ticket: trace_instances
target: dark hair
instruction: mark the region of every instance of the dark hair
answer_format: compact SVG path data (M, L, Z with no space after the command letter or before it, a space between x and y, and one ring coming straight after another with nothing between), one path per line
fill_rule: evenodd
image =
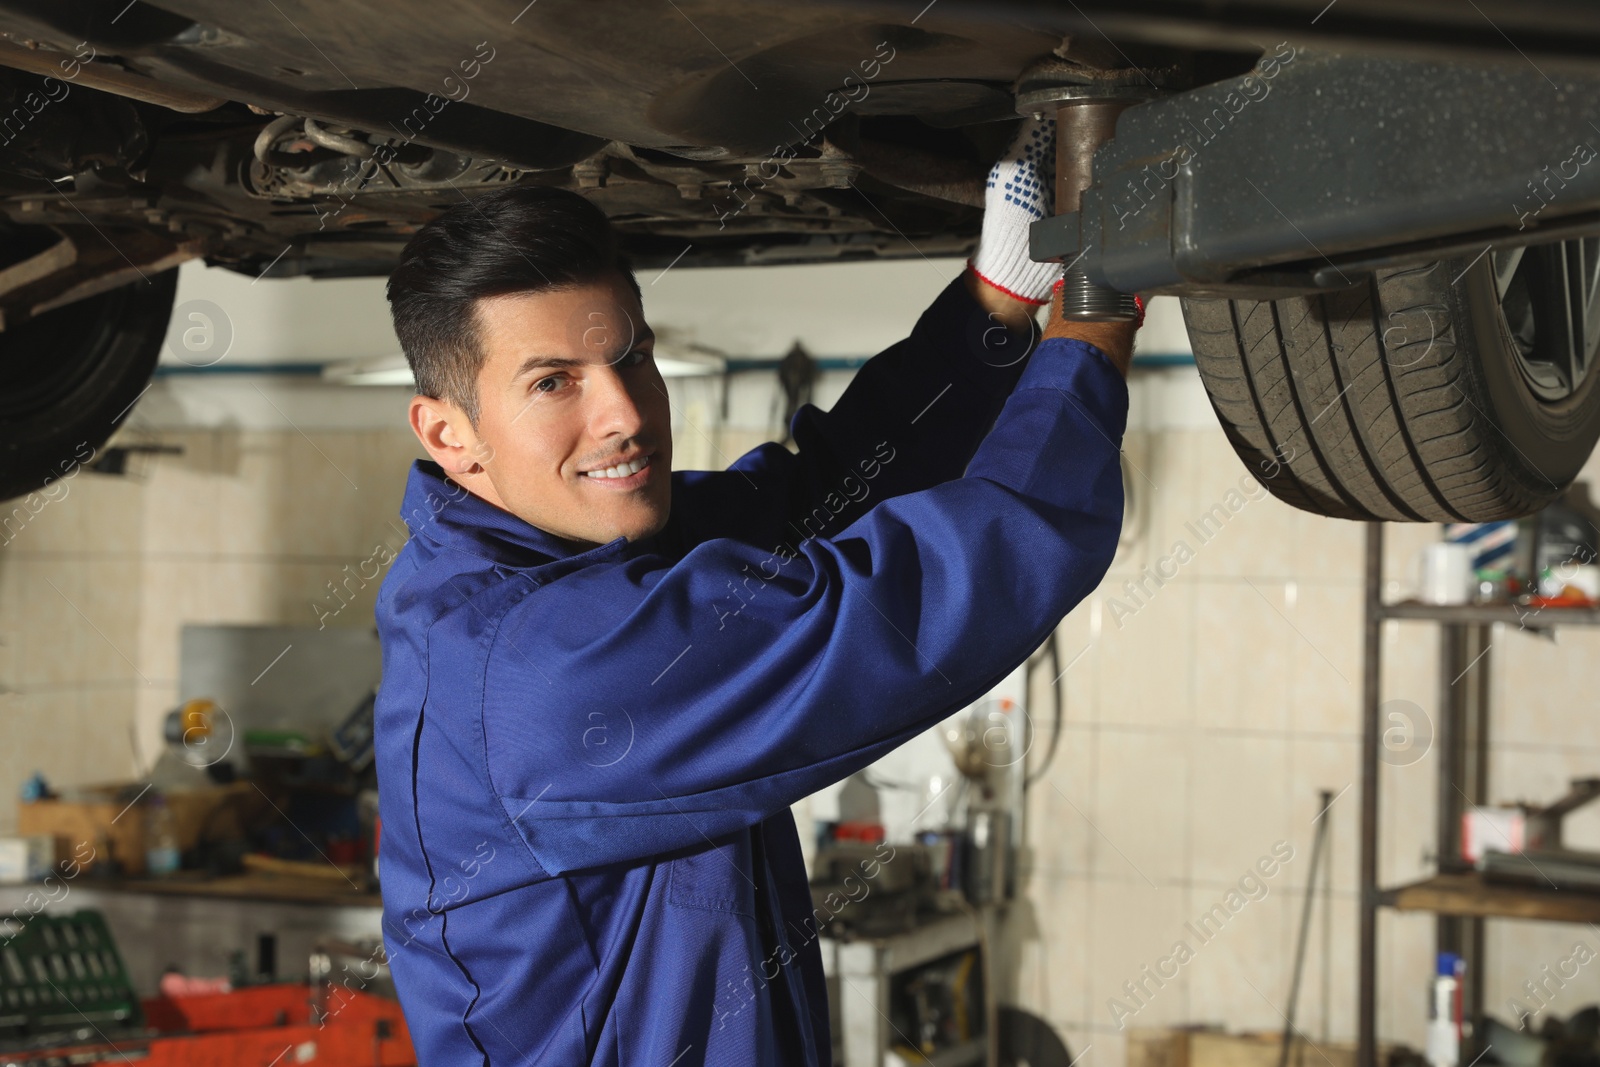
M614 271L626 278L637 295L641 291L607 215L581 195L558 188L516 185L485 193L454 206L422 227L407 243L386 287L394 328L413 373L419 393L459 404L475 426L479 412L476 382L484 357L476 310L478 299L509 293L559 290L599 280Z

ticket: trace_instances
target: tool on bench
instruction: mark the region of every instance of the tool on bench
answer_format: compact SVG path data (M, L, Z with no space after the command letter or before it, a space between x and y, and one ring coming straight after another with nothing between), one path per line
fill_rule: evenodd
M331 957L349 953L349 945L319 945L313 982L272 983L224 992L139 1000L104 918L92 909L61 915L20 910L0 922L0 1065L124 1063L134 1059L143 1067L220 1067L224 1065L315 1062L324 1067L415 1067L416 1058L399 1004L364 991L367 977L356 973L335 985ZM367 955L374 969L382 961Z

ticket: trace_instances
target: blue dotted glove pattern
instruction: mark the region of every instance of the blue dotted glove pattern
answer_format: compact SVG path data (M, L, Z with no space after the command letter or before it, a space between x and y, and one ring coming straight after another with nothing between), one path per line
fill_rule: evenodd
M1040 304L1049 298L1051 285L1060 275L1060 264L1034 262L1029 255L1029 226L1052 212L1055 176L1054 115L1022 121L1004 155L993 165L988 175L982 233L971 263L973 272L997 289L1024 300Z
M1017 206L1035 220L1047 215L1047 199L1053 191L1054 175L1054 117L1048 117L1040 121L1025 123L1006 155L991 169L987 181L987 190L991 192L1000 187L1004 204Z

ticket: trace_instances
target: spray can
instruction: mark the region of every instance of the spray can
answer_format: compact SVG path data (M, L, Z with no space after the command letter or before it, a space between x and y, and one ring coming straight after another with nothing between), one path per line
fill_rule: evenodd
M160 878L169 876L177 872L181 864L181 855L175 815L162 795L156 793L149 802L146 825L146 870L149 877Z
M1437 965L1430 992L1430 1016L1426 1041L1426 1059L1431 1067L1459 1067L1462 1029L1462 975L1465 967L1459 955L1451 952L1440 952L1437 959Z

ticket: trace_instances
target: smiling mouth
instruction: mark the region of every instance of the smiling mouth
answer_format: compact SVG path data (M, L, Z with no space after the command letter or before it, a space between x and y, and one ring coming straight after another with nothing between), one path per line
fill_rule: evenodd
M650 467L652 455L648 454L639 456L632 460L604 468L581 472L584 478L599 481L631 481L643 471Z

